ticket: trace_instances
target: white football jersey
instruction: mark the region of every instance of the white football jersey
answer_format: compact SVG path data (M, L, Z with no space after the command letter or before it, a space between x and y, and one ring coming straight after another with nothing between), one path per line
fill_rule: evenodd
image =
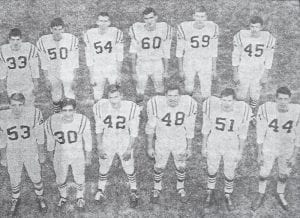
M57 113L59 114L54 114L47 119L44 126L47 138L47 151L55 151L55 155L59 155L59 156L68 158L72 158L76 157L76 154L81 154L85 151L90 152L92 149L92 140L90 122L88 118L84 115L77 113L74 114L74 120L69 123L64 122L62 118L62 113Z
M146 125L146 134L156 134L157 139L169 139L173 140L177 138L194 138L195 119L197 112L197 103L194 99L187 95L182 95L179 100L179 104L175 107L170 107L167 102L167 96L155 96L150 99L147 104L148 121Z
M251 69L271 69L273 58L275 43L276 39L267 31L261 31L260 36L258 37L251 37L251 30L240 30L234 37L233 41L234 47L232 55L232 65L234 66L247 67L251 67Z
M262 143L266 140L271 140L279 143L284 145L290 143L294 144L297 136L299 137L299 132L300 110L300 105L296 104L288 104L288 112L282 113L278 112L276 102L267 102L260 106L258 111L257 128L257 143ZM297 146L300 146L298 143Z
M67 72L72 71L77 68L79 68L79 59L78 38L70 33L62 33L62 39L59 41L55 41L52 34L45 35L39 38L37 45L40 54L41 60L41 66L43 70L48 70L52 74L60 79L59 74L63 72Z
M43 116L40 110L34 107L25 107L20 118L16 119L12 113L12 110L10 109L4 112L2 112L1 116L0 127L4 136L5 143L1 142L1 147L6 146L7 151L11 152L24 153L25 155L37 153L38 152L36 143L40 144L44 144Z
M123 52L124 48L123 41L123 32L115 27L109 27L107 31L103 34L100 34L98 28L94 28L87 30L84 34L84 39L86 46L86 58L87 66L93 66L96 68L100 68L104 65L109 65L118 64L115 62L119 62L123 61Z
M145 23L136 22L132 25L129 30L129 34L131 38L130 53L136 53L139 60L155 60L163 58L170 59L170 54L172 35L172 27L164 22L160 22L156 23L156 28L152 31L148 31L145 27Z
M187 21L178 25L177 30L177 40L176 57L183 57L196 59L200 57L217 57L219 29L218 25L211 21L205 21L203 29L198 29L194 27L196 21Z
M7 86L11 88L16 87L20 89L23 87L29 87L33 86L32 78L39 78L38 54L38 51L34 45L28 42L21 43L21 48L17 51L12 50L10 44L5 44L0 47L0 59L6 67L3 71L0 72L0 79L4 79L7 78Z
M203 119L202 134L207 135L209 134L209 137L222 141L225 140L229 140L233 138L239 137L241 139L246 139L248 131L249 123L252 114L250 106L243 101L235 101L233 106L233 110L228 112L222 110L221 103L221 99L214 96L211 96L204 102L203 107Z
M117 138L121 140L124 137L137 137L139 128L139 119L140 109L138 105L133 102L125 100L121 100L121 107L117 109L113 108L110 103L108 99L102 99L96 103L93 108L94 115L96 122L96 133L99 134L103 133L104 137L111 137L112 140Z

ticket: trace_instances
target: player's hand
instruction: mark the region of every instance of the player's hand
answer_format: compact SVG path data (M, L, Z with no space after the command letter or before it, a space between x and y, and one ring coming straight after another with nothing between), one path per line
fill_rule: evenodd
M123 152L122 158L124 161L128 161L131 157L132 151L131 149L127 149L125 152L124 154Z
M151 147L152 148L148 148L147 152L148 156L152 159L154 159L156 155L155 152L155 150Z
M107 159L107 155L103 149L99 149L98 152L99 158L103 159Z

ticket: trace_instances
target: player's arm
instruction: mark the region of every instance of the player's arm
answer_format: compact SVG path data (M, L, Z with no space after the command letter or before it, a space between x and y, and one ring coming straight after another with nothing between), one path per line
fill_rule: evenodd
M204 101L202 108L203 115L203 119L202 130L201 129L202 135L202 152L201 152L203 157L206 157L207 155L207 145L208 137L211 131L212 125L210 118L210 100L208 97L208 99Z
M238 161L241 158L244 150L245 144L247 137L248 133L249 123L251 119L252 112L250 107L249 105L245 103L244 106L245 104L243 115L243 119L240 127L239 128L238 134L239 140L239 154Z
M168 77L169 60L170 58L171 46L173 34L173 30L171 26L167 24L167 26L166 35L164 40L162 40L163 57L164 69L164 75L163 73L164 78Z
M274 54L275 46L276 39L270 34L269 33L269 38L266 46L265 53L265 66L264 75L263 73L261 83L263 84L267 82L267 77L268 79L269 72L272 66Z
M85 155L86 165L91 165L91 160L92 154L91 156L92 148L92 142L91 125L89 119L86 117L85 116L86 122L85 127L82 136L84 141L84 145Z
M7 73L8 69L4 61L0 60L0 93L5 92L6 90L6 81Z
M50 116L44 123L44 128L46 136L47 144L47 150L49 153L50 160L53 161L54 153L56 142L53 134L52 127L52 117Z
M76 73L79 67L79 42L78 38L73 35L72 36L72 42L70 50L70 56L72 64L72 66L74 69L74 75L76 75Z
M45 144L45 136L43 116L40 110L36 108L34 109L36 110L35 115L34 127L33 129L35 137L37 144L39 155L39 159L40 163L44 163L46 158L45 153L46 153Z
M118 77L120 81L121 79L122 68L124 56L124 51L123 32L119 30L117 31L116 44L116 53L117 65Z
M84 32L83 34L83 38L85 45L85 50L86 64L89 70L91 76L92 73L93 75L94 69L94 59L93 48L91 44L90 38L87 32Z
M156 111L154 107L151 106L154 106L154 102L153 102L155 97L154 97L150 99L147 104L147 109L148 119L146 125L145 131L147 136L147 152L149 156L149 157L153 158L155 157L154 142L153 144L154 134L156 130L157 120L157 119L155 111Z
M1 165L6 166L7 166L6 148L7 146L7 138L5 133L0 126L0 161Z
M241 35L240 31L234 36L233 41L233 48L232 57L233 75L233 79L236 84L239 80L238 75L238 67L240 63L243 47L241 39Z
M39 86L38 79L40 78L39 69L39 65L38 50L35 46L31 44L31 46L30 51L28 57L29 67L31 71L31 75L33 82L34 86L34 90L38 90L38 84Z
M129 28L129 34L131 39L130 44L130 48L129 50L131 62L131 67L134 80L137 80L136 75L136 68L137 58L137 54L139 47L134 28L134 25Z
M177 38L176 51L176 55L178 62L179 76L183 79L184 79L183 62L184 55L185 49L185 45L186 43L184 33L181 25L178 25L177 28Z
M192 152L192 141L194 137L195 127L196 118L197 112L197 102L191 98L191 102L190 106L189 113L184 123L184 124L186 131L187 144L186 153L187 158L189 158L191 156Z
M217 64L218 48L219 29L218 25L216 24L214 24L215 26L214 34L211 40L212 57L212 75L213 79L216 78L217 74L216 68Z
M262 162L263 155L262 151L263 147L263 143L265 139L267 133L268 123L267 116L266 103L262 105L259 108L257 116L257 124L256 128L258 152L258 162Z
M97 149L99 158L104 159L108 158L105 156L107 156L104 151L103 144L103 137L104 127L103 123L101 119L101 113L100 102L99 102L93 106L93 110L95 121L95 125L96 125L95 129L97 142Z
M41 65L41 69L43 72L46 78L47 76L48 78L48 71L50 66L50 62L45 45L42 39L43 38L40 38L37 43L36 45L38 50L38 54Z

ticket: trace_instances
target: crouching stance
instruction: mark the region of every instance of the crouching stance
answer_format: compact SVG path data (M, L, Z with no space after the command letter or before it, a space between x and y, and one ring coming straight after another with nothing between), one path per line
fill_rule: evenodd
M19 206L20 202L21 177L24 165L33 184L35 193L37 197L37 201L41 212L47 212L47 206L43 196L43 184L41 176L41 169L40 162L44 162L45 159L43 153L44 140L43 121L43 117L40 110L31 106L26 106L24 94L19 93L15 93L11 95L9 100L10 104L10 109L5 113L7 113L4 119L0 121L0 125L2 132L4 142L1 142L1 148L6 149L7 159L7 165L12 191L12 197L10 211L11 215L15 215Z
M47 136L47 149L50 153L50 156L53 161L56 178L60 195L60 198L57 206L62 209L67 201L67 178L69 167L71 167L74 178L76 190L77 190L76 197L76 202L78 209L84 209L85 205L84 195L85 177L85 165L90 165L91 163L92 137L91 139L90 120L85 116L75 112L76 104L74 99L69 99L65 98L61 104L62 112L53 115L48 118L45 124L45 129Z

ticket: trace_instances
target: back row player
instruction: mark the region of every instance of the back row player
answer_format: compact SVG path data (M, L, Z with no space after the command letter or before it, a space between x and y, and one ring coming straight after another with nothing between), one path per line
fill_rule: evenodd
M218 25L211 21L207 21L207 14L204 7L198 7L193 14L193 21L187 21L178 25L177 32L177 48L176 55L178 59L180 76L184 79L186 92L192 94L194 86L194 77L197 73L200 80L202 97L206 98L211 95L211 81L216 75L216 63L219 31ZM133 76L137 83L138 101L142 101L144 92L148 77L152 79L157 92L162 93L164 89L163 81L168 75L168 63L173 32L172 27L164 22L157 22L158 16L154 8L146 8L143 12L144 23L138 22L133 24L129 29L129 34L131 38L130 51L132 55L132 68ZM232 55L232 64L234 68L234 81L239 84L238 98L243 100L247 98L249 90L250 104L254 112L259 98L260 85L265 83L268 71L271 67L273 58L275 39L268 31L262 31L263 21L260 17L253 17L250 21L250 30L241 30L234 37L234 47ZM74 74L79 66L79 60L78 40L74 35L64 32L64 23L61 18L55 18L50 25L52 34L43 36L38 40L37 45L40 55L42 69L51 82L53 102L57 110L58 103L63 97L62 83L66 97L74 98L73 84ZM114 27L110 27L111 22L108 13L100 13L97 22L98 28L92 28L84 33L84 39L86 46L86 63L89 68L96 101L102 98L104 86L107 78L110 84L120 81L124 50L123 41L123 32ZM13 91L24 92L23 88L32 91L33 85L29 78L33 79L34 88L38 88L36 80L39 76L37 62L37 50L31 43L21 43L21 32L17 29L13 29L9 35L9 45L1 46L0 58L6 66L1 71L1 80L2 88L6 76L9 94Z

